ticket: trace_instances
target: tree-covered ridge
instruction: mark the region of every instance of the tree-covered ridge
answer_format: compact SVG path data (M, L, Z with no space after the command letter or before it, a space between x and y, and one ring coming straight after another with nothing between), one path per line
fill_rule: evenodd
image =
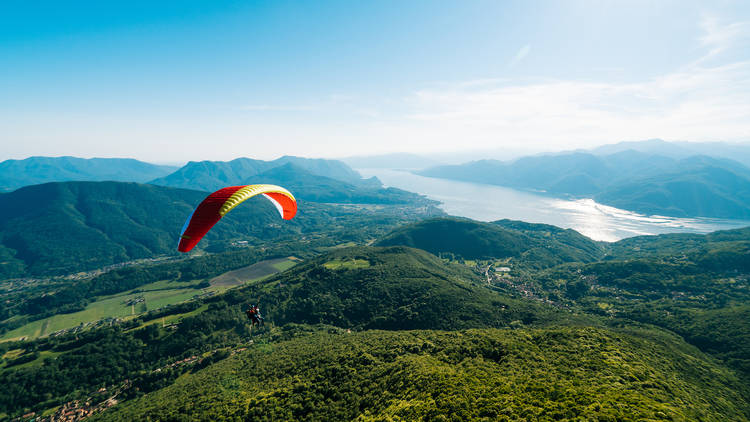
M573 263L539 271L521 271L494 278L495 287L506 292L519 291L519 286L523 286L523 292L533 291L536 297L583 312L631 321L637 321L664 327L684 337L688 342L717 357L740 372L743 377L750 379L750 325L747 320L750 297L750 248L747 241L736 240L738 235L747 233L747 229L701 236L685 236L630 240L627 245L642 245L648 251L650 242L664 245L666 253L669 244L686 246L682 249L675 247L672 253L647 256L640 250L631 252L615 243L617 253L624 255L625 259L609 255L609 260L587 264Z
M439 166L419 171L420 175L542 191L555 195L594 198L601 203L641 213L686 217L707 217L750 219L750 169L739 163L728 159L696 156L679 159L629 150L607 155L597 155L581 152L525 157L509 163L492 160L481 160L459 165Z
M392 233L377 242L379 246L402 245L423 249L437 255L444 254L467 259L513 258L513 261L537 267L543 267L555 265L565 262L590 262L603 257L603 245L572 230L567 230L548 225L527 223L508 220L503 220L493 223L484 223L466 219L440 217L417 222L397 229Z
M275 344L260 344L199 372L179 378L175 384L102 414L92 420L351 420L374 421L397 420L582 420L645 420L704 421L748 420L748 404L739 392L747 389L730 372L715 365L699 352L670 335L651 330L610 330L586 328L556 328L536 330L495 330L386 332L382 331L318 333Z
M739 250L750 241L750 227L718 231L706 234L696 234L680 233L631 237L607 245L608 259L621 259L649 257L685 256L689 255L704 254L708 252L716 253L724 250Z
M355 329L447 329L508 326L513 321L528 324L553 318L554 311L531 303L508 299L481 286L482 280L464 266L446 263L432 255L420 250L403 247L355 247L335 251L310 260L260 284L236 290L235 296L261 301L268 310L268 318L276 324L291 323L326 324Z
M21 160L6 160L0 163L0 192L14 190L21 187L50 182L75 181L116 181L144 183L155 178L163 176L175 171L178 167L151 164L133 159L119 158L96 158L86 159L74 157L31 157Z
M692 344L717 357L750 379L750 327L746 318L750 301L750 229L725 230L704 235L680 234L635 237L612 243L593 242L571 230L565 230L551 226L504 220L490 224L461 220L438 218L407 225L386 236L385 240L399 239L403 243L425 248L441 247L435 252L454 257L472 257L463 245L481 246L486 239L491 239L486 226L498 225L526 236L524 245L543 242L537 253L524 253L507 261L497 261L507 250L489 247L482 250L485 255L473 255L479 261L475 269L485 276L494 289L517 297L530 298L580 312L654 324L676 332ZM580 258L580 251L590 251L591 255L598 254L600 260L591 259L587 262ZM454 243L440 240L445 238L462 240ZM510 266L502 272L495 272L501 266Z
M185 220L205 196L206 192L132 183L108 182L65 182L30 186L0 196L0 279L30 275L62 274L97 268L114 263L175 253L179 232ZM281 221L275 208L262 197L253 198L227 215L204 238L198 248L212 250L226 249L233 241L244 241L250 244L315 233L335 233L341 242L362 239L364 233L380 235L383 225L389 229L401 222L439 211L420 197L409 194L401 196L403 200L397 207L382 207L375 210L366 207L326 205L300 200L298 216L289 221Z

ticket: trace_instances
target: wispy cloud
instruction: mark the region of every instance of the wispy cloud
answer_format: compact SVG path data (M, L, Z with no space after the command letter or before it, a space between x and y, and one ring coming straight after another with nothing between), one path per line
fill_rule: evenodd
M521 85L501 85L480 90L460 88L440 91L424 90L415 93L411 100L413 120L425 122L443 128L446 133L463 133L463 137L473 137L543 143L590 142L612 139L664 137L670 139L711 140L750 140L750 61L708 68L697 68L676 72L638 83L605 83L553 80Z
M513 67L515 66L527 57L531 50L531 45L527 44L522 47L511 60L508 65L508 67Z
M478 140L483 147L505 143L548 145L581 146L622 139L643 139L657 137L668 139L750 141L750 61L725 61L719 65L717 61L698 61L666 74L638 82L601 82L566 80L541 80L521 82L483 80L479 83L464 82L438 89L425 89L415 92L408 100L410 111L408 118L417 124L428 126L447 137ZM701 24L705 34L699 39L700 46L708 48L707 57L745 46L750 29L747 21L721 25L716 20L704 20ZM518 63L531 50L525 45L510 63Z
M708 48L708 52L698 62L704 61L714 57L728 50L736 47L747 48L750 41L750 21L743 21L728 23L723 22L715 16L704 16L700 24L703 34L699 37L699 41L702 47Z

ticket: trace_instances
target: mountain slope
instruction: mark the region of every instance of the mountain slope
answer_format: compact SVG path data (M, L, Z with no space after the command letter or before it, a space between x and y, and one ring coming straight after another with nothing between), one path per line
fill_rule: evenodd
M619 185L605 190L594 197L596 201L616 207L651 215L665 215L683 217L704 217L750 219L750 180L726 169L710 166L705 166L681 173L667 174Z
M575 261L591 262L602 255L602 247L597 243L574 231L541 224L534 224L504 220L494 223L484 223L460 218L433 218L402 227L377 242L377 246L403 245L422 249L435 254L449 254L468 259L515 258L530 265L546 266Z
M560 328L540 330L474 330L454 332L411 331L407 332L318 333L275 344L259 345L195 373L182 376L172 385L98 415L91 420L214 420L221 418L244 420L545 420L666 420L747 421L748 404L737 391L745 390L735 377L677 338L652 331L611 331L587 328Z
M20 276L62 274L81 271L130 260L174 253L180 229L191 212L206 196L205 192L134 183L110 182L63 182L30 186L0 195L0 279ZM301 234L315 233L315 239L330 238L329 242L362 242L375 236L380 236L400 222L410 221L426 213L434 214L430 202L415 194L397 190L357 188L342 182L318 176L301 177L303 183L327 182L326 189L316 186L332 199L376 202L380 205L339 205L312 203L300 198L298 215L288 221L281 220L274 206L262 197L253 197L220 220L198 245L199 250L224 250L237 240L246 241L251 246L278 239L302 241ZM311 197L320 194L311 186ZM281 175L286 167L279 167L276 174Z
M157 185L199 190L212 191L228 186L243 184L247 179L277 167L291 164L314 175L327 177L355 185L361 184L373 187L380 187L380 183L376 180L363 180L360 175L340 161L285 156L272 161L265 161L246 158L240 158L226 162L218 161L212 161L190 162L173 173L167 176L155 179L150 182Z
M235 294L236 298L258 299L273 311L268 316L276 325L292 322L314 324L323 323L347 328L368 329L449 329L479 327L502 327L517 319L529 324L551 312L532 303L524 303L503 297L481 286L481 280L464 266L446 264L436 257L420 250L402 247L377 248L371 247L355 247L332 252L299 265L261 285L239 290Z
M166 175L178 168L172 166L156 165L132 159L114 158L97 158L85 159L73 157L31 157L23 160L7 160L0 163L0 192L13 190L25 186L50 182L75 181L106 181L106 180L144 183L149 180Z
M728 159L703 156L694 156L678 159L628 150L602 156L580 152L551 155L525 157L510 163L488 160L479 161L453 166L441 166L419 171L420 175L542 191L555 195L582 197L592 197L605 204L633 211L681 217L710 217L744 219L750 215L750 169L737 162Z
M0 243L8 254L14 255L9 262L0 267L0 275L11 276L6 269L9 264L22 262L28 274L62 273L98 267L132 259L145 258L174 251L180 228L192 210L205 196L205 192L192 191L132 183L110 182L65 182L29 186L10 193L0 195ZM262 226L278 222L278 214L269 202L258 200L251 206L242 207L230 214L207 235L207 239L223 236L259 234ZM297 222L280 226L279 231L285 232Z

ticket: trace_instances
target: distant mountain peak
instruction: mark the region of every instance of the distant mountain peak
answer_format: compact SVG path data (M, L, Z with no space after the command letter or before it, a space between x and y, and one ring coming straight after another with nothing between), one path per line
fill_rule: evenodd
M56 157L34 156L25 159L17 160L7 160L0 163L0 191L10 191L25 186L49 182L80 181L103 181L107 180L142 183L155 178L164 176L174 171L178 167L152 164L129 158L81 158L69 156Z

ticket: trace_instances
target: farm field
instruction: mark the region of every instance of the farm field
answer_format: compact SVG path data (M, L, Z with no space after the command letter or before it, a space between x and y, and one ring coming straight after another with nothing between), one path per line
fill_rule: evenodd
M211 288L225 289L231 287L243 284L249 281L254 281L285 270L292 267L298 262L297 258L292 257L267 260L259 262L255 264L222 274L210 280Z
M46 336L61 330L68 329L81 325L93 324L109 318L128 318L169 305L186 301L203 294L224 291L248 282L264 278L294 266L297 262L296 258L289 257L264 261L220 275L211 280L209 287L201 289L196 287L203 280L197 280L186 283L165 280L145 285L132 290L114 295L101 297L81 311L68 314L60 314L28 323L3 335L0 340L31 339Z

